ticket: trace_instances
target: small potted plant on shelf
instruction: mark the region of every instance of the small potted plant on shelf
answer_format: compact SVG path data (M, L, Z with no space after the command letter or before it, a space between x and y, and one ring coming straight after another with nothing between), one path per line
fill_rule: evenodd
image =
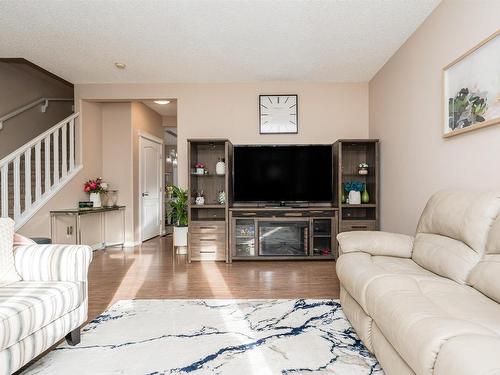
M200 162L197 162L195 165L195 174L200 175L204 175L205 173L205 164Z
M169 203L171 208L168 214L174 226L174 246L179 247L187 247L188 218L188 195L186 190L184 190L177 186L172 185L167 187L171 199Z
M359 167L358 172L359 175L368 175L368 169L369 165L368 164L364 162L365 163L361 163L357 166Z
M105 183L104 185L100 177L93 180L89 180L84 183L84 192L89 194L89 199L93 204L93 208L98 208L102 207L101 200L101 194L105 194L107 192Z

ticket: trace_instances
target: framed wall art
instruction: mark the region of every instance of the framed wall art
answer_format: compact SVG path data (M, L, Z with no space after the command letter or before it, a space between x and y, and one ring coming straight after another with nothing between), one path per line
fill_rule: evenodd
M448 65L443 69L443 105L444 109L443 128L443 136L448 137L492 125L500 124L500 30Z

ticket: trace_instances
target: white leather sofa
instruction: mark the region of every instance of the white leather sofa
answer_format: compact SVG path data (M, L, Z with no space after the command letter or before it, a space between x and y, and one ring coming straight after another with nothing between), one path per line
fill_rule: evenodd
M415 237L381 232L346 232L338 235L341 254L336 265L341 287L341 303L346 315L366 347L377 357L386 374L408 374L461 375L500 374L500 191L482 193L458 191L443 191L434 195L429 201L420 219Z
M0 375L11 374L66 336L68 343L74 345L79 343L81 325L86 321L88 305L87 294L87 272L92 256L92 252L89 246L57 245L33 245L14 247L15 268L22 280L0 287Z

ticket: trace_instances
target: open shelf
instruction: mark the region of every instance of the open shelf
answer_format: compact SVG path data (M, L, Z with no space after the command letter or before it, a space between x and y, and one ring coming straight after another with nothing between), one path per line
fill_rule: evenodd
M225 209L226 207L226 205L215 204L211 204L197 205L194 204L190 205L191 210L192 209Z
M378 206L375 204L367 203L369 204L342 204L342 208L375 208Z

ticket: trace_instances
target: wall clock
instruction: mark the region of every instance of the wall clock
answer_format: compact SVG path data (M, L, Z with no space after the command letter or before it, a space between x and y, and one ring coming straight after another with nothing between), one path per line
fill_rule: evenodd
M298 133L298 95L259 95L260 134L294 134Z

